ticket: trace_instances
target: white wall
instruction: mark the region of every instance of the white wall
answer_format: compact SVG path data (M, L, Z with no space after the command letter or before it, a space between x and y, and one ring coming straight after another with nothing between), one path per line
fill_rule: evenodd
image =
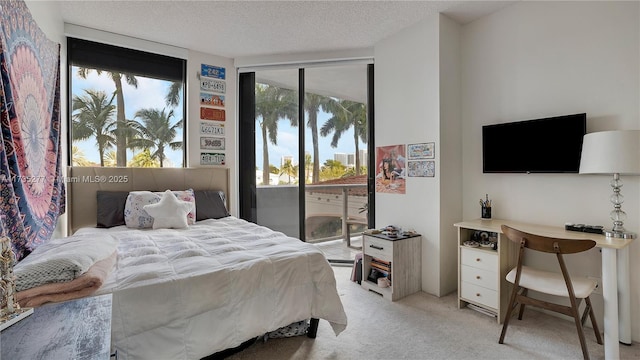
M609 177L572 174L482 174L481 125L583 112L587 112L587 132L616 129L640 129L639 105L640 91L639 3L635 2L521 2L478 20L463 27L462 44L463 131L462 136L463 162L463 220L479 217L477 199L488 192L493 200L494 217L562 227L565 222L610 225L609 212L611 211ZM633 260L640 258L640 242L631 244L632 339L640 342L640 264ZM637 233L640 229L640 210L639 177L622 177L625 184L621 193L627 198L622 208L630 215L625 227ZM600 252L595 249L571 261L570 268L575 274L600 277ZM602 325L602 296L593 298ZM531 263L547 264L547 260L537 257Z
M461 26L445 16L441 15L439 19L440 25L439 43L440 61L440 142L439 146L440 152L439 161L440 175L440 239L441 243L440 256L440 283L439 294L443 295L457 290L457 254L458 250L457 229L451 225L459 221L462 210L463 199L461 190L462 186L462 153L461 126L462 110L460 66L461 62L460 54Z
M436 177L406 177L406 195L376 193L376 225L379 227L391 224L399 226L404 229L414 229L422 235L422 290L433 294L440 295L440 212L440 144L439 29L438 15L400 32L376 44L374 51L375 59L375 146L435 142Z

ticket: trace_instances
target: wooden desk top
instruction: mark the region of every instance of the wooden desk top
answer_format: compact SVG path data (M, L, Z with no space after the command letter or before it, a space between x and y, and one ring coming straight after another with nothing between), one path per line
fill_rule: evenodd
M631 243L634 239L609 238L603 235L591 233L571 231L566 230L562 227L541 225L526 223L517 221L497 219L476 219L474 220L464 221L453 224L457 227L501 233L501 225L506 225L517 229L523 231L539 235L559 238L572 239L587 239L594 240L597 247L604 248L622 249Z

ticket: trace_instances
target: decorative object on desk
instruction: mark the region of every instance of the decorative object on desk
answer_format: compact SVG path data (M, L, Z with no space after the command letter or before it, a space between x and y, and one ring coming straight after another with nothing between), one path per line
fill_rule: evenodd
M621 208L624 198L619 191L623 185L619 175L640 175L640 130L619 130L615 131L605 131L586 134L583 143L579 174L613 174L613 180L609 183L613 189L613 194L610 199L614 206L614 210L609 214L614 223L612 229L603 232L608 237L634 239L636 234L629 232L624 228L623 223L626 218L626 214Z
M413 229L409 229L402 232L403 237L404 236L412 236L417 235L417 232Z
M476 241L470 240L466 241L464 241L463 244L464 246L476 248L480 246L480 243Z
M590 233L601 234L601 236L604 232L604 228L603 226L595 225L575 224L569 223L565 223L565 230L571 231L584 232Z
M1 245L0 256L0 331L11 325L28 316L33 313L33 308L21 308L15 299L16 290L15 289L15 277L13 273L13 269L16 259L14 252L12 251L10 239L4 235L0 240Z
M486 240L484 240L480 242L480 246L486 248L493 248L494 243L492 241Z
M398 236L401 232L401 228L398 227L393 225L389 225L383 229L383 234L391 238L397 238Z
M492 215L492 201L488 199L488 194L485 195L485 200L481 199L480 200L479 202L481 206L481 218L484 219L491 219Z

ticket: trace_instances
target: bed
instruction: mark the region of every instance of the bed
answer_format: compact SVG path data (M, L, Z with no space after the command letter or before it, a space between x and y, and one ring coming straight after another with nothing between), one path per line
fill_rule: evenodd
M113 297L112 316L112 350L117 351L119 359L198 359L239 345L246 341L295 322L307 319L322 319L328 320L337 335L346 327L347 319L337 291L333 271L323 254L315 246L232 216L196 220L185 229L134 229L118 224L107 228L97 228L96 224L106 219L96 215L99 210L96 192L128 192L136 190L158 191L183 189L229 191L228 170L219 168L176 169L109 168L71 167L68 174L69 210L68 222L69 238L83 238L98 242L116 239L117 247L116 266L95 294L111 293Z

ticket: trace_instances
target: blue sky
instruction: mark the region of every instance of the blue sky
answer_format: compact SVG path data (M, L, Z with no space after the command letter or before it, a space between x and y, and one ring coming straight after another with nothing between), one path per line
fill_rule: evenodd
M172 82L137 76L138 81L138 85L137 89L123 81L123 90L125 98L125 115L127 119L134 119L134 114L141 109L155 108L160 109L166 108L167 113L170 109L165 102L165 97ZM104 72L99 76L94 70L89 73L86 79L80 78L77 74L77 67L73 67L72 82L72 96L84 95L84 89L90 89L101 90L110 95L115 91L115 85L112 79ZM87 159L99 164L99 157L94 137L84 141L74 141L73 145L78 146L84 154ZM164 163L164 166L182 167L182 152L168 149L165 152L171 164ZM174 122L183 118L182 112L183 104L181 99L180 103L174 109ZM181 129L176 136L176 140L182 139L183 133ZM133 152L128 149L127 161L131 160Z

